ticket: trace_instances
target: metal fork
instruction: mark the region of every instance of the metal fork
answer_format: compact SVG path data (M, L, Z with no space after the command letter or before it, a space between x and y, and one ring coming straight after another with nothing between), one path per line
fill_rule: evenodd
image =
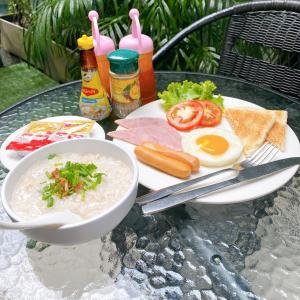
M202 181L217 175L230 171L239 170L250 167L269 162L273 159L278 152L279 148L272 144L268 142L266 142L249 157L241 162L235 164L230 168L223 169L209 174L186 181L172 186L155 191L139 197L135 200L138 204L143 205L167 196L181 190L194 184Z

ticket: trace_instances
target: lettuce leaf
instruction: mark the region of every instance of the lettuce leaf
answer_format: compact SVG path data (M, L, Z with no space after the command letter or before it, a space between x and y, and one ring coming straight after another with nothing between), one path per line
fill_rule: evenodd
M223 112L224 108L224 100L222 96L221 95L217 95L219 96L216 96L211 99L209 99L210 101L219 106L222 110Z
M221 95L216 96L212 93L216 90L216 85L212 81L208 80L201 83L196 83L186 80L182 82L176 82L170 83L165 91L158 93L159 98L163 100L163 108L166 110L170 109L172 106L181 102L194 99L203 100L209 100L219 106L223 109L224 108L223 104L224 100Z

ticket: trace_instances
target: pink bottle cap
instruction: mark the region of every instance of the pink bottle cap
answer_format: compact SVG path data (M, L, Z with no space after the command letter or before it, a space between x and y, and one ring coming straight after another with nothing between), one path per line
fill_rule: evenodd
M94 52L96 56L106 55L111 52L115 50L115 46L113 40L110 38L106 36L102 35L100 35L98 27L98 22L97 22L99 17L98 13L95 11L90 11L88 15L92 25L92 32L94 48Z
M148 36L143 34L141 34L141 31L139 19L139 11L136 9L131 9L129 13L129 15L132 20L132 34L130 34L122 38L119 44L119 48L135 50L136 51L140 54L146 53L152 51L153 51L153 43L152 39Z

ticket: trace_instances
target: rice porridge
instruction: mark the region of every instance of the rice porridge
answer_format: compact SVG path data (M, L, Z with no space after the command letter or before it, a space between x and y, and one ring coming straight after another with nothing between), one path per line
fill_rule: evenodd
M23 219L28 220L42 215L46 213L69 210L74 213L80 215L84 220L95 216L103 212L113 206L126 193L130 186L132 178L132 173L129 167L124 163L115 159L97 154L86 154L82 155L73 153L66 153L64 154L54 155L38 162L25 173L21 177L17 183L11 199L10 205L13 211ZM56 182L64 187L63 191L70 191L70 186L63 177L57 177L59 173L64 174L65 170L65 166L69 166L70 162L83 170L83 174L86 170L92 175L90 177L80 181L72 193L64 193L63 197L56 192L57 188L53 182ZM48 190L52 191L50 202L45 201L45 190L48 194ZM71 168L69 174L75 173ZM69 179L72 183L73 178ZM94 170L92 174L90 170ZM46 194L47 198L50 195Z

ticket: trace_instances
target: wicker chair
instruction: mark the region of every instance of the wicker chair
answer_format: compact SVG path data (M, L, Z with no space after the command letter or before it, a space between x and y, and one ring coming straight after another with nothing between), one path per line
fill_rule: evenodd
M155 64L159 60L171 49L191 33L204 26L222 18L230 17L229 25L226 32L223 50L221 54L218 73L222 75L240 78L257 84L264 85L275 90L280 91L300 101L300 1L258 1L238 5L222 10L207 16L195 22L181 31L169 41L155 54L153 60ZM252 57L247 54L239 53L236 48L237 43L243 42L249 47L254 45L259 47L263 50L276 52L276 61L266 61L262 58Z

